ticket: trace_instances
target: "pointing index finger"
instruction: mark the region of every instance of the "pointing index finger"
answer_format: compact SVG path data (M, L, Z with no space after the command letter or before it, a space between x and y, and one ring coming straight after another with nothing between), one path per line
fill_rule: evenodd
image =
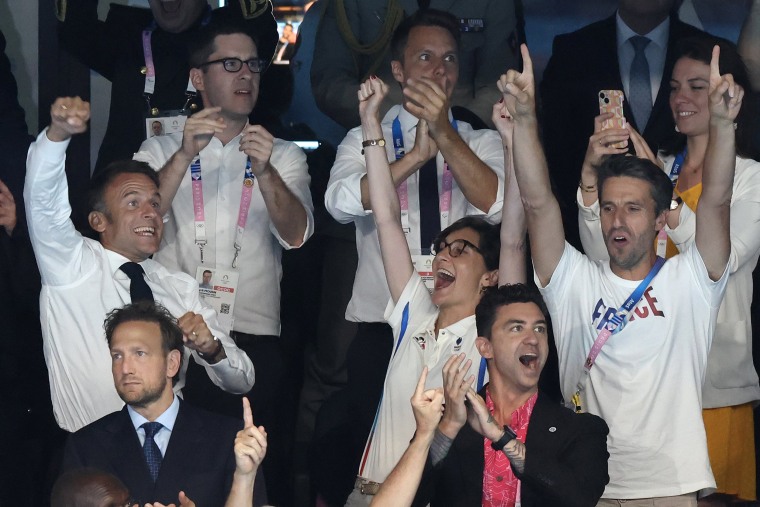
M416 387L415 392L415 397L418 398L423 395L425 389L425 385L428 373L428 369L425 365L421 374Z
M720 57L720 48L718 45L714 45L712 52L712 55L710 65L710 76L712 81L717 81L720 77L719 59Z
M532 62L529 51L527 45L523 43L520 47L523 60L523 69L522 74L528 74L533 75L533 69Z
M251 407L249 401L247 397L243 396L242 400L243 402L243 411L244 427L249 428L254 426Z

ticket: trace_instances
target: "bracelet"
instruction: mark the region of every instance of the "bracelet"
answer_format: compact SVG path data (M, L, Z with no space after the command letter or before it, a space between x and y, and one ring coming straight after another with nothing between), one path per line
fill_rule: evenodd
M374 139L364 140L362 143L362 148L361 153L363 156L364 152L364 148L372 146L376 146L383 147L386 145L385 139L384 138L380 138L378 139Z
M218 337L213 336L213 340L218 344L216 351L211 354L206 354L202 352L197 351L201 358L208 362L215 359L220 353L223 349L223 345Z
M515 433L509 426L505 425L503 427L504 432L501 437L497 440L491 442L491 446L494 450L498 451L502 450L507 443L512 440L517 438Z
M583 180L579 181L579 188L584 192L588 193L592 193L597 191L597 188L596 184L588 185L584 185L582 181Z

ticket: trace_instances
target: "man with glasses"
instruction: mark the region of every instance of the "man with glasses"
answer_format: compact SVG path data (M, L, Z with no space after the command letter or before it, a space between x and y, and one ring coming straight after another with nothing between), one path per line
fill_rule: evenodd
M159 172L162 201L161 213L168 215L162 247L156 258L169 268L183 270L201 280L204 270L213 270L216 281L228 280L223 290L214 290L219 299L206 297L207 302L218 305L220 315L227 316L226 323L237 343L251 356L256 372L256 383L250 395L254 411L262 424L276 432L277 428L271 419L283 375L283 360L279 340L281 249L299 248L313 233L312 203L305 155L296 145L273 137L264 127L248 123L248 118L257 101L261 76L268 62L259 57L256 42L237 24L231 21L225 23L212 20L192 43L190 79L204 101L204 109L187 119L184 132L148 139L134 158L146 162Z

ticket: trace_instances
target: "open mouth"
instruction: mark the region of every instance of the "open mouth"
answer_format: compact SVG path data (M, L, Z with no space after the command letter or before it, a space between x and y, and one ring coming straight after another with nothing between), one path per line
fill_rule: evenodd
M174 14L178 12L181 4L181 0L161 0L161 8L165 13Z
M531 370L537 370L538 366L538 358L537 354L531 353L527 353L519 356L519 360L522 365Z
M135 233L142 236L153 236L155 233L155 228L153 227L148 226L145 226L141 227L136 227L134 230Z
M441 268L436 274L435 281L435 289L437 290L445 288L451 285L455 281L455 277L452 273L445 269Z

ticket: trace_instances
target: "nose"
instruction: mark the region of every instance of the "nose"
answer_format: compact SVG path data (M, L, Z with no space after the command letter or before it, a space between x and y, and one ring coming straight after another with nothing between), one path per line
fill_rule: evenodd
M435 76L443 76L445 73L445 63L443 59L441 58L437 58L434 63L434 65L433 72Z
M142 216L147 219L152 219L158 216L158 212L157 208L155 208L151 202L147 202L143 204Z
M120 364L118 366L118 370L124 375L130 374L134 373L134 370L132 361L128 355L123 355L120 360Z
M624 211L621 207L617 207L613 213L613 226L617 227L623 225L624 223Z

